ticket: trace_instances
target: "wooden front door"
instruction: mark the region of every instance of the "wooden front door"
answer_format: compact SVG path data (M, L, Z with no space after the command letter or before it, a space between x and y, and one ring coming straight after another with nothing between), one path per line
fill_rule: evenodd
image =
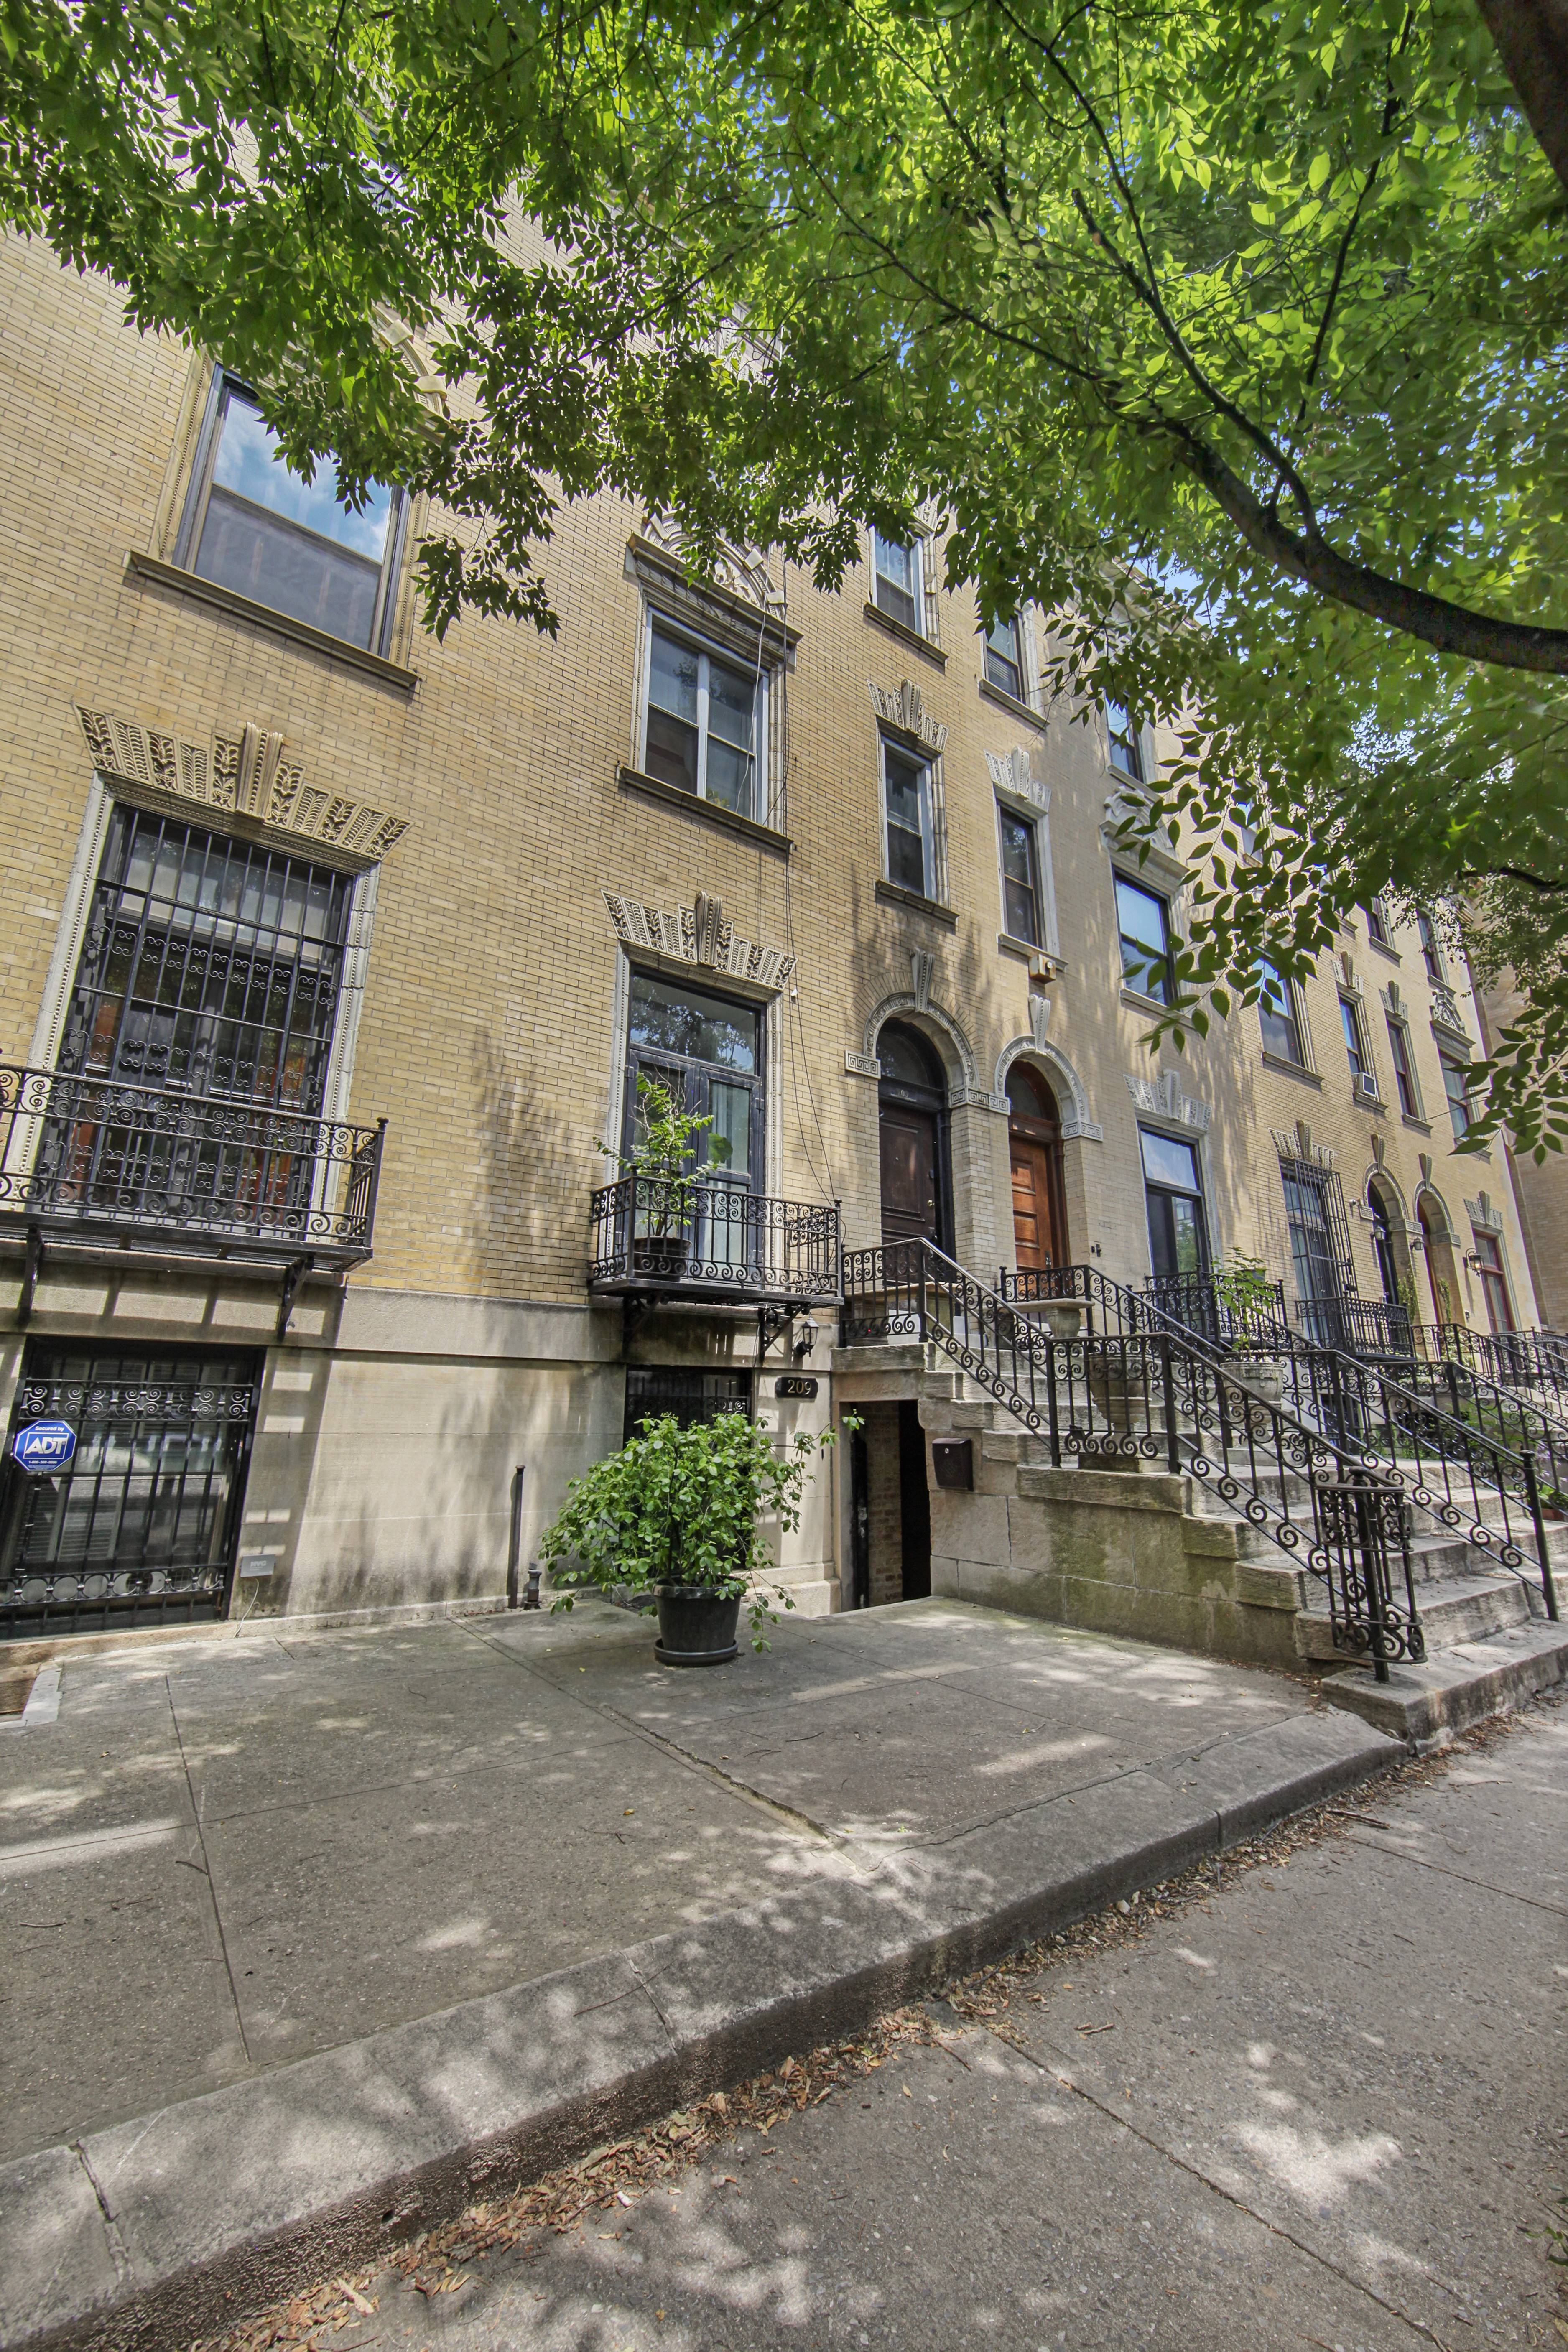
M1016 1267L1021 1271L1037 1271L1060 1262L1055 1244L1050 1192L1050 1171L1047 1146L1015 1134L1010 1140Z
M917 1237L940 1243L938 1119L932 1111L883 1100L879 1117L882 1240L885 1246Z

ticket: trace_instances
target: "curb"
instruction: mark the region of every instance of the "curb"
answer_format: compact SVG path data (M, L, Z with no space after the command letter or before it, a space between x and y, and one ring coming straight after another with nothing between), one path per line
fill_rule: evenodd
M1390 1767L1406 1749L1349 1713L1325 1708L1037 1805L942 1844L896 1856L863 1881L834 1880L458 2006L0 2167L0 2346L130 2347L221 2332L318 2275L376 2261L390 2243L802 2049L858 2030L874 2014L1173 1874L1272 1822Z

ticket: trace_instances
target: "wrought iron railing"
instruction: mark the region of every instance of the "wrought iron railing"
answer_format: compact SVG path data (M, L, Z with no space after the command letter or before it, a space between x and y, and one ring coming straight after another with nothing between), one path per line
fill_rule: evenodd
M362 1258L370 1255L385 1121L365 1128L231 1097L206 1097L97 1076L0 1065L0 1221L58 1236L63 1232L198 1236L273 1251Z
M1148 1297L1127 1290L1091 1266L1049 1268L1013 1277L1010 1297L989 1289L927 1242L917 1240L846 1255L843 1329L846 1343L910 1336L934 1342L1029 1432L1047 1442L1051 1461L1147 1460L1192 1476L1268 1538L1293 1562L1323 1580L1337 1646L1372 1658L1381 1676L1392 1657L1425 1654L1405 1551L1397 1592L1372 1549L1348 1540L1342 1518L1326 1529L1320 1503L1321 1489L1399 1484L1372 1477L1361 1454L1271 1398L1247 1368L1178 1324ZM1034 1307L1080 1300L1088 1312L1077 1337L1058 1338Z
M725 1184L633 1175L593 1192L590 1202L589 1286L608 1291L690 1292L750 1300L836 1301L840 1297L842 1253L838 1205L793 1202Z
M1244 1286L1219 1282L1211 1275L1192 1275L1148 1278L1143 1294L1152 1305L1184 1327L1217 1346L1232 1348L1269 1337L1287 1318L1282 1282Z
M1458 1360L1501 1386L1524 1389L1545 1399L1555 1399L1559 1406L1568 1405L1568 1338L1543 1329L1515 1333L1480 1333L1452 1322L1423 1328L1420 1337L1426 1356Z
M1402 1304L1347 1293L1294 1301L1293 1315L1297 1326L1311 1344L1355 1355L1408 1358L1414 1353L1413 1324Z

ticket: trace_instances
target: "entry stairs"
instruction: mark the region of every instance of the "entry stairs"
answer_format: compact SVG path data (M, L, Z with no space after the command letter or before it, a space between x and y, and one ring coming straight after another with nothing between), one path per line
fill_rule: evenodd
M1297 1471L1261 1464L1233 1502L1201 1478L1107 1435L1052 1462L1052 1447L931 1340L892 1337L836 1350L836 1388L848 1411L857 1396L914 1396L932 1445L970 1443L973 1486L932 1491L932 1588L1098 1630L1145 1636L1298 1671L1324 1670L1323 1697L1422 1746L1568 1678L1568 1624L1549 1622L1542 1587L1531 1574L1503 1568L1474 1541L1412 1502L1405 1518L1412 1587L1426 1656L1394 1664L1384 1683L1335 1645L1324 1578L1301 1563L1247 1507L1277 1527L1286 1516L1310 1526L1310 1481ZM1131 1562L1131 1574L1086 1575L1083 1541L1060 1575L1030 1570L1062 1551L1054 1531L1064 1517L1128 1523L1089 1545L1109 1563ZM1568 1522L1547 1522L1546 1538L1553 1577L1568 1586ZM1188 1457L1200 1442L1193 1422L1177 1412L1178 1453ZM1500 1508L1478 1515L1500 1547L1504 1539ZM1148 1433L1166 1434L1157 1414Z

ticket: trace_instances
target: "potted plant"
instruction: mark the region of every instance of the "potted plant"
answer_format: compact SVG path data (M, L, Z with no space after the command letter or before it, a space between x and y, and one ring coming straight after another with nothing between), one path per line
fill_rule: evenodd
M572 1484L563 1508L541 1541L541 1556L552 1567L572 1563L552 1608L571 1610L575 1590L586 1585L655 1595L660 1629L655 1654L665 1664L685 1666L718 1664L736 1656L738 1612L746 1595L754 1649L766 1648L763 1628L777 1620L768 1594L773 1592L785 1609L795 1606L786 1591L763 1581L771 1559L760 1527L764 1515L774 1516L785 1531L798 1528L801 1498L809 1463L835 1443L831 1430L816 1438L800 1432L781 1454L767 1431L738 1411L683 1429L671 1414L643 1422L640 1433Z
M618 1153L601 1139L597 1147L631 1176L632 1255L635 1271L672 1277L685 1258L699 1180L692 1164L697 1138L711 1129L712 1118L688 1111L673 1088L644 1072L638 1074L637 1129L631 1155ZM721 1164L730 1155L726 1139L711 1136L709 1147L710 1164Z

